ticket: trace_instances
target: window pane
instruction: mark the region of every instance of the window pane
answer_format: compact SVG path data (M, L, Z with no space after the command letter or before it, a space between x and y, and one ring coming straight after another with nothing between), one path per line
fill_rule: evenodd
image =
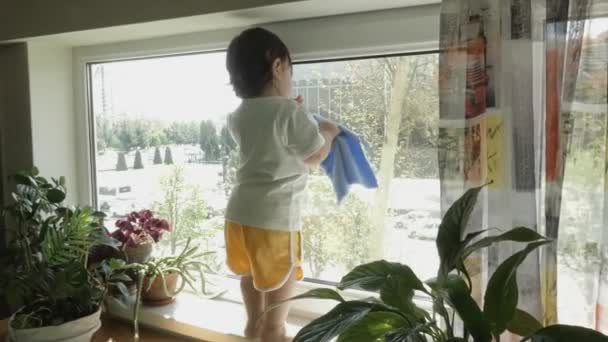
M608 18L597 18L586 22L585 35L581 52L581 59L572 108L571 119L571 138L565 168L558 245L558 316L561 323L580 325L591 327L596 326L596 313L602 274L606 274L602 267L607 262L602 255L602 244L606 237L604 208L607 204L605 192L606 188L605 168L606 162L606 149L608 82Z
M317 173L311 177L309 188L309 200L304 223L304 267L308 277L321 280L335 282L356 265L381 258L407 263L423 278L434 276L438 266L438 258L434 241L440 220L440 200L436 144L438 120L437 69L438 58L435 53L415 56L363 59L346 61L299 64L294 67L294 94L305 96L304 102L309 111L334 119L360 135L367 154L377 172L381 187L377 192L355 189L341 205L337 205L331 184L325 175Z
M339 207L329 179L317 171L310 178L304 230L304 268L309 279L336 282L346 272L358 264L381 258L407 263L423 278L434 276L438 263L434 241L440 220L440 201L436 147L438 112L437 84L437 54L300 64L294 67L294 94L303 96L308 110L338 121L360 135L368 156L377 172L382 187L376 192L355 188ZM96 124L96 173L98 202L101 209L115 219L133 210L151 208L176 225L176 231L163 241L163 252L175 251L189 237L218 252L215 261L223 265L223 212L234 181L238 160L235 147L224 128L226 115L240 104L230 87L224 65L225 53L213 53L97 64L91 66L94 112Z
M225 53L210 53L107 63L90 65L91 69L97 152L95 157L98 205L112 220L135 210L149 208L172 223L174 232L163 239L161 252L176 252L186 239L191 237L208 249L217 249L223 246L223 214L226 204L227 158L235 149L224 127L226 115L237 107L239 103L231 88L225 66ZM218 262L224 259L222 251L214 257Z

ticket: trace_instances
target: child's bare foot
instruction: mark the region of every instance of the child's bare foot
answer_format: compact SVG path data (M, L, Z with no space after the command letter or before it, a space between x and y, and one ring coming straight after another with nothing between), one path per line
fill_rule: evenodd
M262 342L290 342L294 339L286 336L286 329L284 325L276 327L270 327L266 326L262 332L261 336Z
M248 322L244 332L245 337L251 339L257 339L261 337L262 333L262 324L259 322Z

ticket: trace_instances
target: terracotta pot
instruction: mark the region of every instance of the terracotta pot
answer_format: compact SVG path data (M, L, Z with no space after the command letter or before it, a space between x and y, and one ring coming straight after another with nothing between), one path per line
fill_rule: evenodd
M143 286L142 301L145 305L155 306L164 305L171 303L175 300L177 285L179 277L178 273L173 272L171 273L165 274L166 287L168 293L165 292L163 285L163 279L160 277L156 277L149 290L146 291L150 283L150 278L144 278Z
M124 251L126 256L127 263L143 263L147 262L150 258L152 254L154 245L153 243L145 243L143 244L137 245L133 247L125 247Z

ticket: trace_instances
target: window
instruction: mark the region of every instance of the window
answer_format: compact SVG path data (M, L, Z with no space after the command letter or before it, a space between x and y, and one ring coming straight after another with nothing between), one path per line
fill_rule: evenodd
M440 221L440 199L436 144L438 121L437 69L438 63L437 53L406 56L373 58L339 61L297 64L294 68L294 95L302 95L308 110L336 120L360 135L369 159L373 164L381 185L377 191L355 190L338 207L330 182L323 174L315 173L309 181L309 202L304 221L304 266L306 275L314 280L337 282L348 271L357 265L381 258L406 263L425 279L434 276L438 266L438 258L434 242Z
M149 208L172 223L174 231L163 239L161 252L174 253L190 237L210 250L218 250L223 244L223 212L226 206L227 158L235 149L224 126L225 118L240 103L232 91L225 68L225 53L218 52L93 64L89 66L92 94L92 105L95 124L96 152L94 161L97 205L112 221L134 210ZM219 252L215 257L218 264L222 257Z
M585 24L585 30L571 116L571 137L565 169L561 208L560 231L558 242L558 309L560 321L566 323L594 327L596 320L596 305L601 276L607 274L606 259L602 255L602 241L605 241L605 217L602 213L607 205L605 197L606 182L605 175L606 137L608 109L608 17L589 19Z
M294 66L294 95L302 95L308 110L338 121L359 134L369 157L377 170L382 187L376 192L355 189L339 207L328 179L318 171L310 177L309 199L304 222L305 271L309 281L336 282L346 272L358 264L380 258L407 263L423 278L433 277L439 263L434 241L440 220L440 200L436 144L438 120L437 53L417 55L303 63ZM225 128L225 117L240 103L231 90L224 64L224 52L209 53L90 64L93 115L95 120L96 151L94 163L98 207L114 219L133 210L152 208L175 224L175 232L163 241L163 252L172 252L189 237L218 252L216 262L223 263L223 214L237 166L236 149Z

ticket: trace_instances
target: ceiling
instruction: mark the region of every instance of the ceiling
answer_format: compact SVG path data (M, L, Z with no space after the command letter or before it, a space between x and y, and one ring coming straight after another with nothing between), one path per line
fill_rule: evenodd
M267 23L366 12L441 3L440 0L319 0L307 0L249 9L164 20L68 33L31 38L25 40L68 46L83 46L160 37L187 33L218 30Z

